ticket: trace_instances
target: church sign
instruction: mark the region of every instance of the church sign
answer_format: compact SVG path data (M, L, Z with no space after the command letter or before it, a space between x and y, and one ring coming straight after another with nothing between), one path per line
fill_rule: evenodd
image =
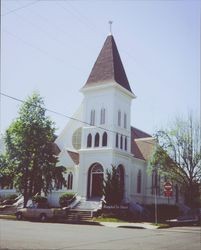
M123 210L128 209L128 205L119 205L121 206L115 205L104 205L104 209L122 209Z

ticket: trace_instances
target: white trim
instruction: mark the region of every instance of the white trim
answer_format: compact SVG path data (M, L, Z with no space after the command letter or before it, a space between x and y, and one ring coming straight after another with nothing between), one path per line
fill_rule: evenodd
M80 92L85 93L85 92L94 91L98 91L98 90L112 87L113 89L113 87L117 88L125 94L132 98L133 99L137 98L136 97L136 95L125 88L121 86L121 85L114 81L109 82L107 81L101 81L103 82L98 82L87 85L86 85L80 89Z

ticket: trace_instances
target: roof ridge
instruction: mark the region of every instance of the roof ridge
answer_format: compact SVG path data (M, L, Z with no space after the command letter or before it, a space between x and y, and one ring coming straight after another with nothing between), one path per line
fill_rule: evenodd
M148 137L153 137L153 136L146 132L133 126L131 126L131 131L132 129L136 131L136 130L140 132L141 133L146 134L148 139ZM139 137L142 138L146 138L146 137Z

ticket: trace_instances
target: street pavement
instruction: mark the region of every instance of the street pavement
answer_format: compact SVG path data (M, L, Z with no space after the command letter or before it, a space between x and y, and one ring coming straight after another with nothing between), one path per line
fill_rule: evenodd
M201 232L199 227L179 227L164 229L158 229L120 228L108 226L83 225L51 223L44 223L24 221L20 221L0 220L0 249L15 250L44 250L48 249L53 250L129 250L201 250Z

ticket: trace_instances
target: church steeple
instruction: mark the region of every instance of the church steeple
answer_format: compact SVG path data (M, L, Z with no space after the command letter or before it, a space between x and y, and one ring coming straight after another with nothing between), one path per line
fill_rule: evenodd
M113 81L120 85L127 90L132 93L123 65L120 56L114 39L112 34L110 34L106 39L102 49L99 54L97 59L94 65L87 81L84 87L89 87L95 85L105 84L105 83Z

